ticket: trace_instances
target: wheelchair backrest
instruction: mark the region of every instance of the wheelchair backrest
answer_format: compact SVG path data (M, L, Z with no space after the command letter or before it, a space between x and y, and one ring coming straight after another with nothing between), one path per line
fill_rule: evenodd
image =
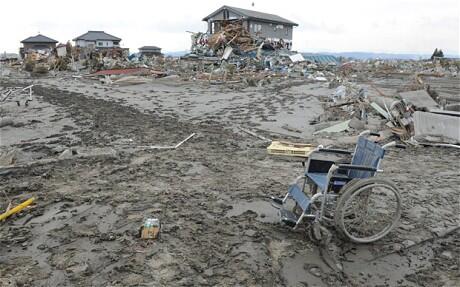
M380 145L363 137L359 137L352 160L351 165L360 165L370 167L378 168L380 160L384 157L385 151ZM348 176L351 178L366 178L374 176L375 173L368 171L350 170Z

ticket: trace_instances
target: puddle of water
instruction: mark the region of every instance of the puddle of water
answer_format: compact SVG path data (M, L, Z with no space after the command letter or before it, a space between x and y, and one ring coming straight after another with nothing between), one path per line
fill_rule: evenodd
M403 286L414 287L419 285L406 279L406 275L415 273L419 270L423 270L431 267L430 259L435 256L431 248L420 247L405 255L394 253L372 261L372 258L379 255L371 251L373 245L354 245L354 251L345 254L345 260L341 261L343 270L352 286ZM281 259L282 268L281 275L287 286L301 286L306 283L310 286L337 286L329 284L335 280L333 277L337 273L325 264L321 256L318 247L313 247L313 249L300 252L292 257Z
M271 205L269 201L260 200L259 201L243 202L239 202L231 206L234 207L227 212L226 216L229 217L239 216L240 215L247 211L252 211L258 214L257 220L261 222L270 223L274 223L279 222L278 210Z
M303 286L302 283L306 283L306 286L323 286L326 284L322 281L321 276L327 276L326 272L330 272L331 270L322 260L319 253L318 249L314 248L314 249L303 252L292 257L287 258L282 261L281 275L284 279L286 283L286 286Z
M348 254L346 257L352 262L347 262L343 264L345 273L357 281L364 284L364 281L359 281L359 278L367 280L366 284L372 283L373 285L398 286L402 284L405 286L417 286L415 283L405 280L405 275L415 272L414 270L430 267L430 265L428 258L432 258L434 255L432 250L428 248L424 249L423 253L419 254L410 253L405 256L402 256L396 253L381 258L372 262L368 261L376 255L371 255L367 246L357 245L354 254ZM372 275L372 277L367 277L368 273Z
M241 260L250 266L254 267L256 269L260 265L269 260L267 253L266 248L264 244L251 242L244 242L243 244L235 248L230 254L230 256L239 256Z

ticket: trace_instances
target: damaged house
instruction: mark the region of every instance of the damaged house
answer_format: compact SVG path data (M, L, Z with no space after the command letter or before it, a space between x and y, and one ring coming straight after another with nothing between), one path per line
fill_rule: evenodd
M141 56L144 57L160 56L162 55L161 50L162 49L156 46L143 46L138 49Z
M233 20L241 20L243 26L252 36L263 39L268 42L279 44L285 48L290 49L292 46L293 30L298 24L287 19L281 17L277 15L228 6L223 6L204 18L203 21L206 21L208 25L208 34L213 34L220 31L224 23Z
M104 32L105 31L88 31L88 32L80 36L73 39L76 47L87 48L103 49L112 48L119 48L120 46L121 38L119 38Z
M51 52L54 48L56 48L57 41L46 36L39 34L38 35L29 37L21 41L23 47L21 47L19 52L22 58L26 57L25 56L31 52L36 52L44 54Z

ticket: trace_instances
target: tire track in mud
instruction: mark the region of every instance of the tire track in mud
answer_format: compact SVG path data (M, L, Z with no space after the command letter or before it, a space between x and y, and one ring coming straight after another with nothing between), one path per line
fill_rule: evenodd
M175 118L169 117L160 117L154 113L146 114L132 107L128 107L115 102L97 99L80 94L39 86L34 87L34 92L45 101L63 108L75 121L78 125L85 130L78 132L78 136L82 139L82 144L96 146L107 145L116 140L121 139L131 138L135 139L138 144L151 144L157 142L165 142L178 140L192 128L185 123L180 123Z

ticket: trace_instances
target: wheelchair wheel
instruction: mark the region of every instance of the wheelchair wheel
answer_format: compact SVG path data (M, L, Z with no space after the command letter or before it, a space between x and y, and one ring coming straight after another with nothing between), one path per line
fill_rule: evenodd
M376 241L382 238L390 232L396 225L401 215L401 197L396 187L391 183L383 179L371 178L352 182L346 187L344 187L343 192L339 198L334 216L335 226L342 232L352 241L359 243L368 243Z

